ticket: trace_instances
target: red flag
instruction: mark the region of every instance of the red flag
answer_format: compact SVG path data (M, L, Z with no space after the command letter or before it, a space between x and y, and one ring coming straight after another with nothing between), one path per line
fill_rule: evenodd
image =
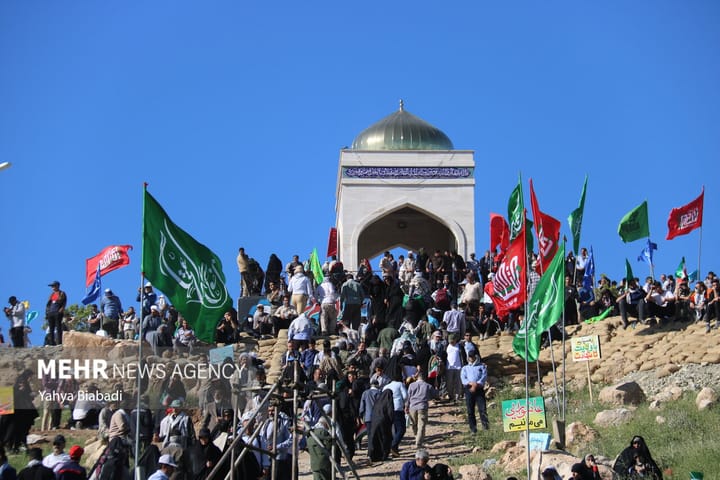
M539 248L540 266L540 273L545 272L552 260L558 248L560 229L560 221L540 211L536 196L534 191L532 179L530 179L530 192L531 204Z
M667 222L668 228L667 241L678 236L688 234L693 230L702 226L704 195L704 185L700 196L688 204L678 208L673 208L670 213Z
M508 311L516 309L522 306L525 301L526 295L526 270L527 256L526 252L525 227L523 222L523 227L517 236L510 245L502 261L494 275L493 279L494 293L493 301L495 304L499 315L501 311Z
M105 248L97 255L86 260L86 286L90 285L94 281L98 267L100 265L100 274L101 276L129 264L130 260L127 252L133 248L129 245L123 245L121 246L110 246Z
M335 227L331 227L330 230L328 244L327 253L327 257L332 257L333 255L337 255L337 230Z
M508 249L510 236L509 225L502 215L491 213L490 216L490 250L494 250L499 244L501 253L502 252Z

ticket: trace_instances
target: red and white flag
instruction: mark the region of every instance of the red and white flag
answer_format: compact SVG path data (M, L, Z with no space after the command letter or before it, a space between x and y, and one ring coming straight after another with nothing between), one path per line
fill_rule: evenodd
M516 238L512 241L503 259L493 277L493 289L494 287L493 299L498 315L521 307L525 301L526 293L527 260L525 232L524 224Z
M540 267L541 269L539 273L545 272L553 259L558 249L559 238L560 234L560 221L540 211L536 196L534 191L532 179L530 179L530 191L531 205L538 242L539 247Z
M502 215L494 213L490 213L490 250L494 251L497 246L500 245L500 252L504 252L508 248L510 239L510 232L508 223Z
M327 257L332 257L333 255L337 255L338 245L337 235L337 231L336 227L331 227L329 235L327 253Z
M131 262L127 251L133 248L129 245L122 245L120 246L109 246L104 249L97 255L86 260L86 287L93 283L99 266L101 276L127 265Z
M702 226L704 195L704 186L700 195L696 199L685 205L678 208L673 208L670 213L667 221L668 229L667 240L690 233L693 230Z

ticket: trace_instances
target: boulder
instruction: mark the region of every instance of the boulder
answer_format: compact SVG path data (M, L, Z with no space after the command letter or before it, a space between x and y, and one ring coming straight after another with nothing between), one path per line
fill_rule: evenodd
M517 443L513 441L509 441L505 440L506 441L501 441L495 444L492 448L490 453L492 454L499 453L505 453L508 449L517 445Z
M492 480L492 478L480 465L471 464L460 466L458 471L463 480Z
M562 478L572 478L571 469L572 465L582 460L566 452L557 450L549 450L542 452L531 460L531 473L527 478L540 478L540 473L546 468L552 466L556 469Z
M502 466L504 470L510 473L520 473L526 469L526 453L524 447L516 446L508 449L499 461L498 463ZM542 453L538 450L532 450L530 453L531 462Z
M699 410L704 410L711 407L718 402L718 396L714 389L708 387L704 387L698 394L696 398L696 405Z
M674 363L668 363L658 368L657 375L658 378L662 378L670 375L680 370L680 366Z
M665 403L669 401L676 401L682 398L683 392L682 388L676 385L671 385L666 387L652 398L658 401L661 403Z
M69 331L63 333L63 348L83 349L96 348L113 348L115 345L115 340L105 337L86 332Z
M632 381L630 382L624 382L611 386L603 388L598 397L600 402L616 405L638 405L644 402L646 398L645 394L641 387L636 382Z
M620 409L608 410L598 412L593 422L595 424L602 427L617 426L629 422L633 417L633 412L624 408L618 408Z
M570 450L573 447L580 449L584 448L596 441L599 437L599 433L594 429L581 422L573 422L566 427L565 438L566 445Z

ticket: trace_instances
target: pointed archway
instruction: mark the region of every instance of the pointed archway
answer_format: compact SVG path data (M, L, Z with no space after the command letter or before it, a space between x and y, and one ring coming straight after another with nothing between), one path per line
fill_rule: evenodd
M364 258L373 258L384 251L399 247L416 251L423 247L426 251L434 251L435 249L456 251L458 247L458 242L451 230L442 222L417 207L411 205L407 205L385 214L367 224L358 236L357 249L357 261Z

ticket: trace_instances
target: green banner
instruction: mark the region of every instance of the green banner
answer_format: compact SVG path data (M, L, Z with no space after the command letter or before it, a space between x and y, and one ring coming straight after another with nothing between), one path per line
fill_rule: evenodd
M151 281L154 287L163 292L180 313L185 318L195 331L196 337L205 342L214 342L214 334L217 323L232 306L232 300L225 286L225 278L220 259L210 250L172 222L160 204L145 189L143 209L143 228L142 271L147 279Z
M522 230L524 218L524 207L522 187L520 176L519 177L518 183L511 193L508 203L508 219L510 231L510 240L512 241L520 232Z
M575 255L578 255L580 246L581 229L583 217L587 183L588 178L586 174L584 183L578 208L572 211L568 218L568 222L570 227L573 239L573 246Z
M309 261L309 267L313 274L315 282L318 285L322 283L324 279L324 275L323 273L321 264L319 260L318 253L316 248L314 248L311 254Z
M559 320L564 310L565 243L563 242L545 273L541 278L528 304L528 313L519 330L513 340L513 351L525 359L526 343L525 339L527 335L527 344L528 362L536 361L540 352L541 334L547 330Z
M618 227L618 233L625 243L649 236L649 231L648 208L647 201L644 201L643 203L629 212L622 218Z

